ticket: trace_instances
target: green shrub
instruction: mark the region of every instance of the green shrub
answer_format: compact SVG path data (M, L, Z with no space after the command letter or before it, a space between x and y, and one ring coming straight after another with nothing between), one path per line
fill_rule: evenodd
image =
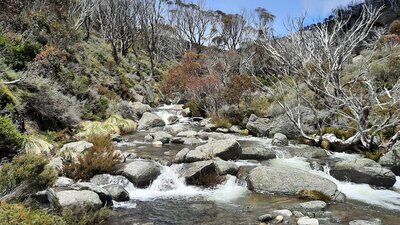
M60 217L46 212L42 210L34 210L26 207L20 204L9 204L4 202L0 202L0 224L9 225L66 225L72 223L67 223Z
M115 146L112 144L109 136L102 136L96 135L89 138L89 142L93 143L94 146L90 148L86 151L84 155L78 156L77 160L67 163L64 168L64 171L67 177L69 177L75 180L88 180L94 176L98 174L116 174L122 165L122 160L120 155L116 154L115 150Z
M10 163L4 164L0 171L0 193L4 194L8 194L13 192L17 190L11 199L22 200L39 191L43 190L52 185L55 181L57 177L56 172L52 169L45 168L49 160L44 159L42 156L30 154L24 154L17 157Z
M93 209L81 210L78 208L72 208L68 209L64 209L62 214L64 221L65 219L66 224L77 225L103 225L108 224L109 218L110 220L112 210L108 208L103 208L99 210Z
M20 133L9 118L3 117L0 116L0 156L1 158L6 157L11 157L18 153L21 149L23 147L24 139L25 141L24 135Z
M216 127L221 128L228 128L232 127L232 124L229 118L213 116L211 116L211 121Z
M42 46L37 42L28 39L28 40L23 41L12 39L0 34L0 50L3 50L3 52L6 64L10 66L13 69L19 71L26 69L28 65L35 57L39 52Z
M17 103L17 101L13 94L11 92L6 85L0 83L0 110L6 106L8 104L16 105Z

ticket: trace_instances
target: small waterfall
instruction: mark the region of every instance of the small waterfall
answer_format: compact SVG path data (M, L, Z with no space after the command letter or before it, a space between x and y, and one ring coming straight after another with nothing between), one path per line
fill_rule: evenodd
M163 119L166 125L170 125L170 121L168 119L173 116L176 116L178 121L179 121L183 118L181 110L178 110L176 105L164 105L166 106L158 107L154 113L159 116Z
M232 201L246 194L247 192L247 188L238 184L236 181L236 177L232 176L227 176L226 182L217 186L216 188L212 189L186 185L184 178L179 176L179 172L182 168L182 164L175 164L171 166L162 166L161 173L155 181L146 189L142 189L131 186L127 191L129 192L131 200L151 201L155 199L170 199L172 198L177 199L181 198L202 197L210 200L222 202L227 202Z
M400 187L400 177L396 177L396 183L393 188L393 190L383 189L376 189L367 184L357 184L349 182L340 181L336 179L330 175L330 166L324 166L324 171L319 171L311 170L310 172L330 180L338 186L338 190L345 194L348 199L356 200L362 202L373 205L375 205L389 209L396 210L400 210L400 193L398 188Z

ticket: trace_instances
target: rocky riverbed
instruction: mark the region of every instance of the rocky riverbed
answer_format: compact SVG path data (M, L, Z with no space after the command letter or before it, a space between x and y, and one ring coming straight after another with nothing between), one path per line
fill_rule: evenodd
M287 139L286 135L275 133L273 138L242 136L239 128L218 129L202 118L186 118L182 116L182 110L175 106L166 106L144 114L139 121L139 131L131 135L115 138L116 145L124 159L124 167L118 176L104 175L95 176L88 182L75 183L66 178L58 178L54 195L58 197L63 207L84 202L95 206L112 205L113 211L112 224L294 224L303 225L326 224L381 224L396 225L400 224L400 178L387 168L374 161L355 154L333 153L320 148L297 144ZM87 148L91 143L78 143L75 148Z

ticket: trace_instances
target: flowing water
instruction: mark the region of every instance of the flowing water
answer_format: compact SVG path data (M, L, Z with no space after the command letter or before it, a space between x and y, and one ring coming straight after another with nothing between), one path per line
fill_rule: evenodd
M169 166L167 164L174 158L175 154L185 146L173 144L158 146L143 142L144 136L149 132L139 132L126 138L126 142L119 144L119 149L137 154L139 158L149 158L165 164L161 166L161 174L147 189L138 189L125 179L116 180L112 182L123 185L130 195L131 201L119 203L115 202L113 211L112 224L142 224L146 223L155 224L259 224L257 217L277 209L291 209L302 201L295 197L257 194L248 190L245 182L239 180L233 176L228 176L225 182L213 188L205 188L186 185L184 179L178 175L182 165L176 164ZM313 170L307 159L299 157L290 158L283 152L277 152L277 159L260 162L256 161L241 160L235 161L236 165L250 168L261 165L266 165L279 168L290 167L309 172L326 178L337 184L339 190L347 196L346 202L328 206L327 210L320 215L316 215L321 224L347 224L352 220L360 219L365 220L380 219L385 225L400 225L400 177L397 177L397 182L392 189L377 189L366 184L357 184L339 181L329 175L329 162L346 158L356 158L362 156L337 153L331 155L319 164L323 165L323 170ZM181 125L189 126L189 120L181 116L179 110L175 110L175 106L166 106L155 112L167 122L170 115L177 115ZM270 146L270 140L258 138L237 137L242 146Z

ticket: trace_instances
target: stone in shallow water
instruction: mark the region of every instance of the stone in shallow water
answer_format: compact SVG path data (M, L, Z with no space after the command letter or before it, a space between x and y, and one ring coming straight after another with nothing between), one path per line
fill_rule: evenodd
M263 193L265 192L270 193L283 194L290 195L294 195L299 192L304 190L308 190L317 191L322 193L331 198L333 198L339 194L336 184L329 180L313 174L309 172L295 169L291 168L277 168L265 166L260 166L253 169L250 173L247 180L248 182L248 189Z
M138 160L125 165L125 167L123 170L122 175L124 176L136 186L141 187L145 187L147 186L160 175L160 167L155 163L151 161Z
M306 217L302 217L298 219L297 224L300 225L319 225L319 223L318 219Z
M128 201L129 199L129 193L120 185L116 184L113 184L105 186L103 188L108 191L111 195L113 200L118 201Z
M364 220L356 220L350 221L349 225L382 225L382 222L378 219L372 221Z
M299 206L305 209L312 210L319 210L323 209L328 205L325 202L321 201L310 201L308 202L300 203Z
M271 214L265 214L260 216L259 215L258 220L261 222L268 222L272 220L273 220L273 218Z

